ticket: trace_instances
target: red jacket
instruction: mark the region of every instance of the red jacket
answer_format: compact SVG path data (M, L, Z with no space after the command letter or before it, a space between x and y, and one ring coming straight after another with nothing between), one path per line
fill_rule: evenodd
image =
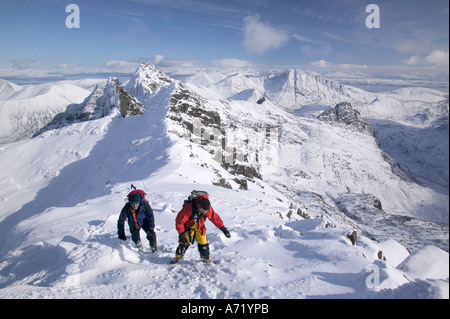
M176 228L179 234L180 234L186 231L191 227L197 222L197 218L191 218L193 211L193 203L185 204L178 214L175 220L176 224ZM211 206L207 213L201 215L198 219L198 229L202 234L206 234L205 219L208 218L216 227L221 228L224 224L220 216L216 213ZM202 196L208 199L208 195L198 195L195 201L196 205Z

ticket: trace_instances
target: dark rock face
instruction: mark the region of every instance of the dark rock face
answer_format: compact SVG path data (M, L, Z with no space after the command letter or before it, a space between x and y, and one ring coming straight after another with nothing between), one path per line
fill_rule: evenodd
M240 154L241 150L235 148L231 148L227 145L226 130L226 125L218 112L209 109L205 106L206 100L186 88L184 84L179 83L177 88L170 98L170 107L167 118L177 123L188 132L191 141L195 140L217 160L221 166L237 177L233 180L239 184L241 189L247 189L247 179L257 178L261 179L261 175L256 167L250 164L244 155ZM221 178L216 184L227 188L231 187L226 179ZM236 158L244 159L244 162L237 161Z
M221 125L221 120L220 115L216 112L207 110L203 105L206 101L202 98L186 89L184 85L180 83L177 90L172 95L170 101L170 108L168 117L184 126L189 132L194 133L194 124L195 120L198 120L202 127L207 127L211 129L220 129Z
M369 135L374 136L374 131L370 123L363 119L358 111L354 109L350 103L346 102L342 102L337 104L334 108L329 109L318 116L319 120L333 124L343 125L348 128L355 129L361 133Z

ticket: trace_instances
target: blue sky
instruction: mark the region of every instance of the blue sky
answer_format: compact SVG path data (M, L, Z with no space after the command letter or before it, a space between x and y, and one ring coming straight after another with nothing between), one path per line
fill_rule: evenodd
M306 67L362 70L392 70L398 67L403 72L435 72L441 76L444 68L448 78L449 16L448 2L443 0L372 0L368 2L359 0L276 0L108 0L0 0L0 78L63 78L68 75L81 74L104 74L118 72L129 73L142 61L150 61L163 68L242 67ZM66 28L66 18L73 12L65 12L68 4L76 4L80 11L80 28ZM366 12L366 8L371 2L379 7L380 28L367 28L366 19L373 12Z

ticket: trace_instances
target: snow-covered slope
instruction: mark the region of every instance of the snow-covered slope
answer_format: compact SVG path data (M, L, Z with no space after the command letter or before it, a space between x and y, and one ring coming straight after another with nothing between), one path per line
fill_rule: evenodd
M14 95L18 92L22 90L22 87L11 82L1 79L0 80L0 100L4 101L5 100L9 99L10 97Z
M448 298L448 227L427 221L434 229L416 227L401 233L402 237L415 236L416 241L401 242L395 230L401 223L383 225L383 219L408 218L410 222L424 217L430 220L442 219L448 194L439 193L415 183L380 149L374 136L362 133L353 127L293 115L269 100L263 102L209 99L192 91L190 87L161 74L151 65L143 64L123 88L144 104L146 110L142 115L123 117L117 107L104 116L46 131L32 139L1 145L0 160L3 167L0 176L0 298L368 298ZM195 246L189 249L182 264L168 265L178 243L173 221L185 198L194 189L208 190L214 208L221 216L232 235L229 240L208 221L208 236L213 257L221 261L218 265L201 265ZM116 222L131 183L146 190L155 214L159 254L138 253L131 242L120 242L116 235ZM358 244L353 246L347 236L355 230L358 234ZM376 214L376 226L364 218L372 213ZM437 214L420 214L425 206Z
M92 81L66 81L36 85L19 86L4 80L0 80L0 144L11 142L30 137L52 120L55 115L64 111L69 104L82 102L91 92L85 87L90 87ZM98 79L93 81L98 82Z

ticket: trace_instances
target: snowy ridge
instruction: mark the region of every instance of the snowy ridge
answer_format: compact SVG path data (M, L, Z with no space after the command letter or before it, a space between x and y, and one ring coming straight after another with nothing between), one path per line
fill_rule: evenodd
M89 121L101 118L118 111L124 116L142 115L145 110L145 106L132 95L124 89L116 78L109 78L108 80L98 84L90 95L81 104L70 104L65 111L60 113L53 118L53 120L35 134L36 136L46 131L70 125L75 122Z
M191 87L161 74L151 65L143 64L123 88L145 106L143 115L123 117L117 107L99 117L47 131L32 139L0 146L0 161L6 168L0 175L0 298L349 298L448 298L448 195L405 179L396 174L374 136L343 126L329 124L315 118L295 116L268 99L259 104L252 100L228 100L207 98ZM221 265L201 265L195 246L189 249L182 264L168 265L178 242L173 220L185 199L192 189L208 190L214 208L221 216L233 236L229 239L207 222L212 257L221 259ZM132 183L145 190L155 214L159 254L138 253L131 242L120 242L116 236L117 218ZM383 223L396 218L409 218L414 230L403 229L401 223ZM401 242L395 227L416 240ZM348 236L355 230L358 234L358 244L353 246ZM446 228L432 221L444 221L447 212ZM143 239L144 249L149 250L148 242ZM422 228L416 223L419 219L425 224Z
M63 82L51 83L21 87L4 80L0 81L0 144L11 142L30 137L37 131L50 122L55 115L66 110L67 105L74 103L80 103L89 95L90 91L69 82L61 81Z

